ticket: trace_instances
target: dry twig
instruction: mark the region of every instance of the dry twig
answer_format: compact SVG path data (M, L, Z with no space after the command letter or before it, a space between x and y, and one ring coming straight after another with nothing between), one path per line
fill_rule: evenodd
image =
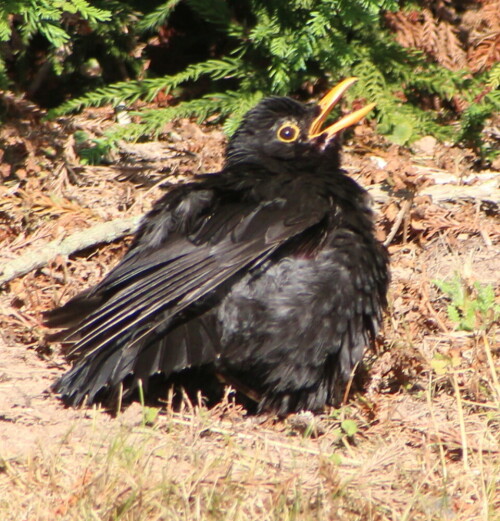
M384 242L384 246L388 246L392 241L397 233L404 219L408 214L411 208L413 202L413 198L412 198L403 202L403 203L400 209L393 225L390 232Z
M0 286L35 269L43 267L52 259L59 255L70 255L76 252L101 243L108 243L127 235L135 233L143 216L135 216L124 219L119 219L109 222L101 223L89 229L81 230L72 234L68 237L52 241L40 248L31 250L26 253L7 263L1 268L0 275Z

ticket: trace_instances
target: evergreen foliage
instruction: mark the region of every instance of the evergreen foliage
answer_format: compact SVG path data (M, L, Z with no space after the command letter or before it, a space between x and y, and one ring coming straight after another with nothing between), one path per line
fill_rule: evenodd
M18 33L22 44L26 46L33 37L38 34L42 35L53 48L57 50L70 42L71 35L65 28L64 18L70 15L77 15L92 25L102 22L108 22L111 18L111 13L106 10L97 8L85 0L4 0L0 6L0 42L8 42L15 28ZM5 63L0 59L3 67ZM6 81L5 76L1 80ZM56 58L54 53L52 59ZM55 60L53 64L57 67Z
M500 150L496 147L486 140L482 139L482 133L485 121L500 110L500 64L496 64L491 70L483 74L479 77L483 86L482 92L477 92L477 88L472 92L477 94L475 98L469 92L469 104L462 116L460 129L455 139L458 142L462 142L470 146L478 151L482 157L492 159L500 155ZM479 94L480 99L477 99Z
M60 51L72 43L65 21L70 12L84 19L105 44L107 52L119 61L129 63L130 76L141 79L103 84L79 97L71 99L52 111L52 117L90 106L132 104L139 100L152 101L159 95L172 93L179 102L175 105L136 113L140 122L115 127L106 139L110 145L117 139L134 139L160 133L165 123L171 119L194 116L200 120L212 115L221 116L228 134L234 130L244 112L263 96L272 94L297 96L302 98L317 97L329 86L344 77L355 75L360 79L347 95L349 102L356 98L378 103L374 114L380 131L397 143L406 144L422 135L432 134L441 139L463 140L486 153L491 153L481 144L480 133L487 118L500 107L499 96L495 90L500 74L497 66L476 76L448 69L437 63L430 63L423 51L401 46L385 26L384 14L401 9L401 1L395 0L207 0L169 0L142 6L134 0L109 2L92 0L7 0L0 9L0 39L8 39L13 27L11 12L23 19L22 35L26 41L37 31L44 36L53 48L52 62L54 68L61 67ZM120 32L146 40L170 25L181 7L184 15L203 22L213 32L207 31L207 60L189 64L177 73L155 77L142 68L127 47L116 42ZM460 127L447 124L456 114L454 104L458 96L469 107L464 111ZM430 97L440 100L440 110L423 109L421 101ZM203 88L193 95L190 87L203 78ZM7 79L0 58L0 82Z
M88 66L87 62L99 64L93 57L97 48L104 49L101 53L106 55L107 61L138 72L139 68L134 58L130 56L130 34L124 32L124 28L133 24L133 11L127 3L120 0L5 0L0 3L0 88L11 88L31 94L38 84L49 75L58 78L65 78L70 85L66 90L73 93L102 84L103 80L98 73L89 75L81 72ZM56 93L46 92L44 97L57 99Z

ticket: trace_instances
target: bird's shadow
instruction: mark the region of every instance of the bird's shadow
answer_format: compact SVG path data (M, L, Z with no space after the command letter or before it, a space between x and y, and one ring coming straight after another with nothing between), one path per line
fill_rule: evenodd
M96 399L113 417L124 410L132 403L138 402L148 407L161 408L168 407L176 413L186 408L203 407L210 410L219 405L230 396L231 403L243 407L247 415L256 415L258 411L258 404L253 400L240 391L230 388L215 375L214 371L205 367L198 367L184 370L167 378L159 373L149 378L146 388L136 389L124 398L118 401L116 396L97 395ZM125 378L124 387L128 383Z
M218 378L211 367L198 367L184 370L167 378L163 375L159 374L151 376L145 389L137 389L132 392L117 405L116 396L98 396L96 401L101 403L104 408L113 416L126 409L131 403L138 402L145 406L163 409L168 407L175 412L195 407L203 407L210 410L218 406L230 397L231 403L242 408L248 416L255 416L263 412L272 414L272 411L259 411L257 402L244 393L227 385ZM370 385L372 378L368 367L364 364L360 364L345 396L345 386L342 386L336 394L334 402L328 405L335 407L339 407L348 403L356 394L363 394ZM128 384L125 379L124 384Z

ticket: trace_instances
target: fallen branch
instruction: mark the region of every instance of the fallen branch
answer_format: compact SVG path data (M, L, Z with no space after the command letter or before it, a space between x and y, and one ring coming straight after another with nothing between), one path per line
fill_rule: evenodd
M84 249L102 243L108 243L127 235L134 234L137 230L143 215L98 224L91 228L76 232L65 238L54 240L41 247L27 252L4 265L0 270L0 286L35 269L43 267L58 255L63 255L67 256Z
M485 180L473 185L458 185L457 182L453 183L445 183L426 186L418 190L414 195L425 196L430 196L435 204L442 205L464 201L479 201L491 204L495 206L500 205L500 173L495 172L487 176L484 174ZM383 183L368 186L367 190L376 204L385 204L392 200L394 196L389 190L385 190Z

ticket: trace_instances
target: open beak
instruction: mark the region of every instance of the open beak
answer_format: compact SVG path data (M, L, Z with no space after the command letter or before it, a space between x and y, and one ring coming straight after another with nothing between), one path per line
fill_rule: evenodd
M309 138L312 139L320 136L326 135L326 143L336 134L342 130L355 124L368 114L377 104L372 103L352 113L345 116L328 127L324 129L321 128L326 119L333 108L338 102L346 90L358 80L355 76L344 80L339 84L333 88L323 97L319 103L321 110L320 114L312 123L309 132Z

